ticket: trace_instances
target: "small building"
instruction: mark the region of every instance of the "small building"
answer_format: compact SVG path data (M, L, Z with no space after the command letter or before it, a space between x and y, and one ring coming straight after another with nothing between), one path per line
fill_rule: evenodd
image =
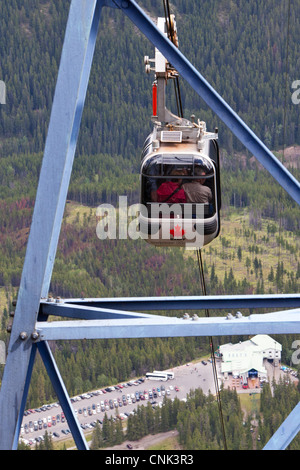
M234 377L241 377L243 383L247 383L248 378L253 379L251 378L267 379L267 371L263 363L265 358L266 359L273 362L277 367L281 359L282 346L276 341L268 335L257 335L249 340L235 344L229 343L219 347L219 354L222 360L221 365L221 370L225 378L230 373Z

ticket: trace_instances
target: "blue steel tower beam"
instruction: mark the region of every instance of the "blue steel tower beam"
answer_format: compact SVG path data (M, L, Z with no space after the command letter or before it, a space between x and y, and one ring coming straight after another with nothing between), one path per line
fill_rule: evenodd
M264 447L264 450L285 450L292 441L296 436L300 430L300 404L299 402L289 415Z
M288 170L281 163L232 109L203 77L178 49L172 44L170 40L161 33L153 22L133 0L112 0L130 19L144 34L172 65L177 71L192 87L207 104L220 118L229 128L233 133L258 160L297 203L300 204L300 184Z
M53 356L49 346L47 342L44 341L37 344L37 347L45 365L47 372L55 391L66 418L76 445L77 445L78 450L88 450L88 445L85 439L82 428L80 427L66 389Z
M130 338L167 337L212 336L270 334L300 334L300 308L292 310L262 314L256 314L245 317L229 317L193 317L188 319L169 317L159 315L137 318L125 318L115 319L63 321L47 322L36 322L36 328L38 335L37 341L89 339Z
M74 319L79 312L78 306L80 308L82 316L76 318L96 318L97 314L97 309L107 310L114 309L121 311L153 311L158 310L162 311L167 310L193 310L216 309L229 309L270 308L291 308L300 307L300 294L271 294L243 295L196 296L140 297L105 298L83 299L66 299L61 303L50 302L47 300L41 300L41 313L48 315L67 316L72 317L72 308L74 312ZM83 307L87 307L85 313ZM91 315L93 311L96 315ZM102 314L100 318L104 318Z
M21 405L24 401L25 384L32 348L33 335L41 297L46 297L48 293L66 199L82 113L88 84L101 10L104 3L96 0L72 0L69 15L50 121L33 216L14 319L0 394L0 449L11 449L17 444L13 442L14 435L19 435Z

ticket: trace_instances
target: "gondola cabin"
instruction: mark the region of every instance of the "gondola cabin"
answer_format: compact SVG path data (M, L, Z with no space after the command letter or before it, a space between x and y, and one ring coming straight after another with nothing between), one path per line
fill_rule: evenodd
M141 160L140 178L141 184L140 192L141 196L140 230L145 240L152 245L159 246L200 248L209 243L218 236L220 229L220 217L219 213L221 204L220 195L219 157L218 138L217 130L213 133L207 132L205 122L196 123L180 118L175 122L166 126L157 125L146 140L143 149Z

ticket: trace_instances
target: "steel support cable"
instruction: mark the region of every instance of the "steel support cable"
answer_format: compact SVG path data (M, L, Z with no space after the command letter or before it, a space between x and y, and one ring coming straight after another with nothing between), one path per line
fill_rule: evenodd
M219 412L221 426L224 445L224 450L227 450L227 446L225 428L222 407L220 392L218 383L217 370L214 352L214 346L212 337L209 338L210 344L211 354L213 374L216 393ZM175 44L175 42L171 25L171 17L169 4L169 0L163 0L164 11L167 27L168 36L173 44ZM206 289L202 258L201 250L198 248L197 253L199 270L201 287L203 293L206 297ZM174 83L175 94L177 105L178 113L180 117L183 117L183 111L182 104L179 81L177 76ZM208 318L209 316L209 310L205 308L205 313Z
M180 117L183 117L183 112L182 105L181 94L179 82L179 78L177 77L176 76L174 85L175 87L175 93L177 94L178 106L178 113Z
M224 444L224 449L227 450L226 436L221 401L220 392L218 384L217 370L214 352L213 338L211 337L209 338L210 344L211 354L213 374L216 393L219 412L222 432ZM169 4L169 0L163 0L165 17L168 31L168 36L173 44L175 44L173 33L171 26L171 17ZM178 113L180 117L183 117L183 112L179 81L180 79L176 76L174 84L175 95L177 104ZM204 274L201 251L200 248L197 252L199 270L201 287L204 296L206 294L206 290ZM207 308L205 311L207 317L209 317L209 311Z
M170 11L169 0L164 0L163 2L165 18L167 26L168 37L169 37L171 41L175 46L175 40L171 26L171 15ZM177 110L179 117L183 117L183 110L181 96L180 86L179 81L179 76L175 77L174 86L175 95L177 107Z
M227 450L227 444L225 428L223 413L222 406L221 395L218 382L217 369L214 351L214 347L213 338L209 336L212 365L213 374L216 393L218 407L220 419L222 435L223 436L224 450ZM207 296L204 272L202 257L201 249L197 249L197 255L199 271L201 288L202 288L203 295ZM205 313L206 317L209 317L209 310L205 308Z

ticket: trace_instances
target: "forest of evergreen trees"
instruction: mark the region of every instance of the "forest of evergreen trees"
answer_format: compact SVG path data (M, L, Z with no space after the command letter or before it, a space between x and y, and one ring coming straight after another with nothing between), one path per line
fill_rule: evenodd
M299 2L291 0L290 4L288 53L287 57L288 11L288 2L279 2L274 9L274 0L257 1L233 0L203 1L200 8L198 0L173 0L170 5L177 19L180 48L187 57L228 103L247 123L269 147L276 150L284 145L300 144L299 123L299 109L291 102L292 82L299 79ZM0 107L0 156L16 153L39 152L43 150L51 108L70 0L57 0L50 2L43 0L14 0L0 3L0 19L1 42L0 49L0 77L7 85L7 104ZM141 146L150 128L151 78L144 73L143 60L144 55L153 56L153 47L122 14L114 9L104 8L80 135L78 153L87 155L98 154L123 155L136 169ZM228 129L212 115L199 97L183 81L182 86L183 107L187 117L192 113L208 122L210 128L219 127L222 145L230 154L241 147ZM163 0L139 0L139 4L154 17L163 15ZM170 91L170 107L175 108L175 98ZM286 133L283 132L284 109L286 109Z
M140 149L150 129L152 79L144 73L143 56L154 54L153 47L120 12L104 8L68 196L70 203L81 203L89 208L83 217L79 215L72 223L63 222L51 286L53 296L72 297L190 295L201 294L196 262L181 250L157 250L141 241L97 240L93 208L104 202L117 204L118 195L127 195L129 204L138 201ZM6 106L0 106L0 298L5 306L1 317L0 338L8 341L7 328L20 280L56 80L70 0L12 0L0 3L0 80L5 81L7 92ZM287 2L262 1L224 0L201 2L201 10L198 0L173 0L170 5L176 15L180 48L187 57L269 147L278 153L288 146L300 145L299 110L291 101L291 83L299 78L300 10L299 2L291 0L289 22ZM221 150L221 178L223 215L235 210L247 210L250 215L250 228L241 228L236 234L236 261L246 266L246 275L242 275L229 264L223 276L218 273L218 265L227 261L226 247L231 243L226 233L221 232L221 251L212 245L206 253L205 270L208 294L276 292L299 292L300 277L299 242L282 236L281 229L299 237L300 229L299 208L260 167L191 89L182 81L181 90L185 116L193 115L207 121L209 129L218 126ZM209 346L206 338L174 339L114 340L50 344L70 395L118 382L152 369L171 367L208 353ZM175 415L182 445L186 448L209 445L202 436L209 435L211 445L221 447L220 432L214 425L216 409L214 400L196 391L190 398L188 409L172 411L166 406L172 415L167 425L175 426ZM227 425L233 448L245 448L250 445L249 435L242 426L241 413L236 397L224 394L224 404L233 411ZM28 406L36 406L56 398L39 357L33 372ZM266 403L275 400L282 403L284 392L295 401L295 391L281 384L276 395L262 400L261 438L266 440L283 415L269 416ZM278 246L278 252L287 253L294 263L287 268L286 259L275 261L265 277L263 245L268 248ZM137 0L153 16L163 15L162 0ZM283 360L288 363L292 353L290 345L295 338L279 335L278 340L283 346ZM264 240L257 243L255 231L263 219L269 220ZM299 161L295 161L290 169L299 180L300 174ZM175 97L170 89L169 108L175 112ZM153 416L154 423L161 424L162 418ZM255 283L250 278L251 271L255 276Z
M145 406L139 406L136 413L128 417L126 434L122 428L121 422L108 419L106 414L102 426L98 425L93 434L91 449L96 450L121 443L125 440L136 441L147 435L177 429L179 433L178 439L182 449L191 450L257 450L262 449L300 399L300 388L296 388L289 380L286 384L282 381L272 384L273 394L269 384L265 384L262 390L259 411L244 416L236 390L221 389L222 412L224 423L224 433L222 429L218 408L215 398L211 395L205 396L201 389L191 390L186 402L176 400L165 399L163 407L152 407L150 403ZM300 435L290 444L289 449L294 450L300 450Z
M179 432L178 440L183 449L194 450L240 450L252 448L250 422L243 424L243 418L237 393L223 389L222 394L223 409L226 425L226 436L225 443L222 430L217 403L213 395L205 396L201 389L191 390L186 402L177 399L171 400L165 397L162 407L152 407L149 401L146 406L142 405L137 407L136 413L130 414L126 422L126 432L123 431L121 421L109 419L106 414L102 426L98 425L93 434L91 449L96 450L122 443L126 439L130 441L136 441L149 434L155 434L175 429Z

